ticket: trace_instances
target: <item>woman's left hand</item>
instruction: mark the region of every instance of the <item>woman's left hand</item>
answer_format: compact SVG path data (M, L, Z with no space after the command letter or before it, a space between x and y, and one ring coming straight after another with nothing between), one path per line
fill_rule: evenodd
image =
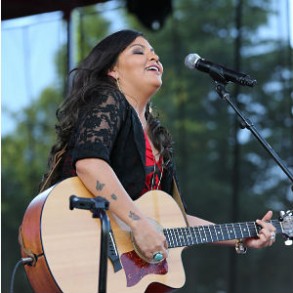
M271 219L273 214L272 211L268 211L262 219L263 220L256 220L257 224L262 227L259 231L258 236L258 238L248 238L243 241L245 246L251 248L261 248L265 247L270 246L275 242L276 230L276 228L270 223L269 222Z

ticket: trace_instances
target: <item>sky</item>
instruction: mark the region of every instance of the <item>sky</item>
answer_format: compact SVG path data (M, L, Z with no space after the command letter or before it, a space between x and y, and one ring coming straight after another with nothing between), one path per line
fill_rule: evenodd
M54 84L57 80L56 66L54 58L60 46L66 42L66 29L61 12L49 13L14 19L1 22L1 107L1 132L2 136L11 132L15 129L15 120L17 115L21 114L21 110L25 107L31 104L37 99L44 88ZM100 4L104 16L113 21L113 29L122 29L123 23L117 22L115 8L118 5L110 1L110 3Z
M1 127L2 135L8 134L14 130L15 126L15 112L18 116L22 109L32 103L37 99L44 88L53 84L57 81L56 68L54 58L59 47L66 41L65 29L61 12L50 13L15 19L1 22L1 101L2 105L1 118ZM271 19L270 26L263 28L260 33L264 36L273 34L278 38L283 34L288 37L288 27L284 22L291 14L291 23L290 36L293 37L293 0L290 0L290 13L287 13L286 8L287 0L275 0L273 9L281 7L279 17ZM112 22L116 30L123 27L123 23L117 21L117 11L113 5L113 0L108 3L101 4L103 13ZM291 45L293 48L293 39L291 40Z
M54 60L54 55L60 44L64 42L63 38L62 17L61 13L53 13L11 20L2 22L1 31L2 38L1 59L1 86L2 95L1 99L2 105L2 135L13 130L14 126L13 120L8 113L10 111L19 111L24 107L33 102L38 96L43 88L53 83L56 79Z

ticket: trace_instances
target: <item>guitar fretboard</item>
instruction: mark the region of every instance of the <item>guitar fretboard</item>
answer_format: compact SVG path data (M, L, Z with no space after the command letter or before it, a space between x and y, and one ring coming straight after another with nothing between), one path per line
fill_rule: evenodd
M239 223L219 224L212 225L192 227L176 228L166 228L162 230L167 240L169 248L172 248L186 246L190 246L200 244L209 243L227 240L247 238L256 237L260 228L255 222L243 222ZM276 233L282 233L282 230L279 221L275 220L270 221L276 228Z

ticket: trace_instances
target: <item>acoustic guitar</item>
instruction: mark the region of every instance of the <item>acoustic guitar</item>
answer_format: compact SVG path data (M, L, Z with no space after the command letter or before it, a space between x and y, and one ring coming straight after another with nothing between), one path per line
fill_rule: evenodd
M65 180L42 192L31 201L24 215L19 235L21 247L21 253L23 257L32 257L34 261L24 267L29 281L34 291L41 293L61 292L70 293L98 293L101 231L101 220L93 217L90 211L78 209L69 209L70 199L73 195L84 198L95 198L76 176ZM185 220L180 208L171 196L161 191L150 191L135 201L136 205L144 211L146 215L160 225L168 243L169 251L168 258L158 263L150 263L140 258L134 247L129 227L109 212L107 212L113 233L110 238L118 256L118 269L114 267L109 257L107 265L107 293L125 292L129 293L150 292L166 292L170 289L183 287L185 280L185 274L181 256L182 250L186 247L199 244L203 244L232 239L256 237L259 229L255 222L248 222L191 227L187 227ZM293 220L292 211L288 211L280 220L272 220L271 223L276 227L277 233L282 234L290 241L293 235Z

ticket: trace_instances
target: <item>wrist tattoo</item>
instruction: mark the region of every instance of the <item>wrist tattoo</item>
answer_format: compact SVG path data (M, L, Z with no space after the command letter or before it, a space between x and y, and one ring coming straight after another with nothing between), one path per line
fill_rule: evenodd
M135 221L139 220L141 218L139 216L134 213L135 212L130 211L129 214L129 218L133 219Z
M117 198L118 198L116 194L112 194L111 197L113 200L117 200Z
M100 183L97 179L96 186L96 190L101 191L105 185L105 184Z

